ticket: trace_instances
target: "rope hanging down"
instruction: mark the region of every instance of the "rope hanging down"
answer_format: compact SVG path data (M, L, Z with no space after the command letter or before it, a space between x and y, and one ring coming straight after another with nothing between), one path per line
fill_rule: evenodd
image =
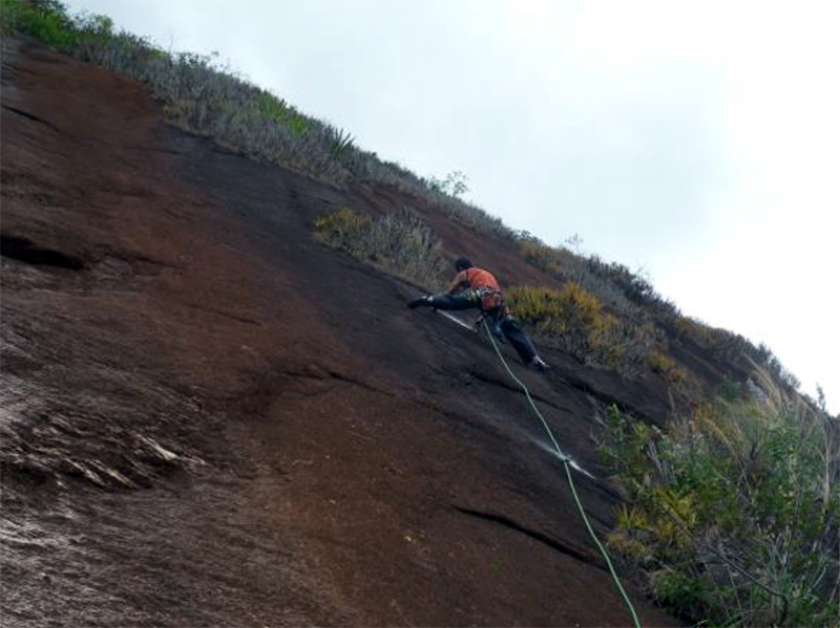
M625 603L630 611L636 628L642 628L635 610L615 570L608 554L592 528L576 489L571 471L570 463L573 462L568 455L563 452L547 422L533 400L527 388L511 370L493 337L485 318L483 322L486 333L502 364L510 376L523 390L529 403L540 420L556 450L557 455L563 463L571 491L582 518L590 535L606 562L613 579Z

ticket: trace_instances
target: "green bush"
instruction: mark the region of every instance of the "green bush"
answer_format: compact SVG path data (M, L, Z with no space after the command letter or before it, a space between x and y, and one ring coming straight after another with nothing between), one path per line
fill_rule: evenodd
M608 538L609 545L648 572L650 592L668 608L691 621L734 626L773 625L806 626L838 625L840 616L840 431L836 420L814 410L778 412L754 403L700 403L689 420L675 423L665 431L636 422L612 408L608 414L605 442L600 450L613 468L632 505L619 513L617 529Z
M427 184L432 191L448 195L457 198L469 191L467 183L468 178L462 171L451 171L445 178L441 179L431 175L426 181Z

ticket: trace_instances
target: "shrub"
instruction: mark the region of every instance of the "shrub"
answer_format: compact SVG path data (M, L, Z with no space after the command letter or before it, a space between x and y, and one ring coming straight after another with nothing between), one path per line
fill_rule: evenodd
M28 2L20 0L1 0L0 7L3 34L22 34L38 40L47 45L66 52L76 46L96 40L101 41L113 36L113 22L105 16L84 16L74 19L69 16L64 5L56 0L43 0Z
M428 177L426 183L432 191L449 195L456 198L461 196L469 190L467 183L468 178L462 171L452 171L443 180L433 176Z
M724 374L717 386L716 395L720 397L725 401L730 402L735 402L745 397L745 392L740 383L727 375Z
M614 356L613 365L617 364L624 375L633 375L646 369L650 353L656 345L663 343L663 334L650 308L631 298L635 293L629 293L627 286L633 283L628 280L623 285L603 269L611 267L593 257L586 258L566 248L549 247L529 234L521 234L517 245L524 260L542 270L559 281L576 284L597 298L617 321L612 331L614 345L621 347L621 356Z
M608 311L597 297L577 283L567 282L560 291L547 287L512 287L507 292L507 299L513 315L521 320L541 342L565 350L583 362L592 365L613 368L625 375L633 375L647 368L647 357L656 341L656 332L651 323L631 325Z
M507 291L508 304L513 315L535 331L537 336L555 346L565 349L583 361L595 364L615 365L622 356L624 349L617 341L618 320L606 312L597 298L577 284L568 283L560 291L545 287L514 287Z
M666 432L631 420L614 407L609 410L602 453L615 472L632 505L619 511L616 529L607 540L613 548L648 572L650 592L667 607L691 621L740 626L763 625L821 626L838 624L840 595L840 437L837 422L820 411L787 409L781 413L751 402L698 404L689 420L673 424Z
M347 207L320 217L313 222L313 228L319 238L330 246L346 251L359 260L365 261L430 291L440 287L445 282L449 266L443 255L440 241L421 219L408 210L375 218L360 216Z

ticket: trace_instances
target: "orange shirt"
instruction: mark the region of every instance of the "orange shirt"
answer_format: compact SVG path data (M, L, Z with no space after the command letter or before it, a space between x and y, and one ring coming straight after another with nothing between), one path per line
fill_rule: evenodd
M489 287L496 291L500 290L498 283L494 276L487 271L476 267L472 267L464 270L457 274L455 280L458 284L468 285L472 289L476 289L482 287Z

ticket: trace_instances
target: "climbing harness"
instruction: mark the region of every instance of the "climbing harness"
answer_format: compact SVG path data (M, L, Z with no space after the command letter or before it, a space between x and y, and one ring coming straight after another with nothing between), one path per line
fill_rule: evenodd
M487 336L506 371L524 392L531 406L541 421L564 467L572 494L589 534L605 560L615 584L631 614L636 628L641 628L641 624L634 608L613 566L611 559L592 528L576 489L571 471L573 467L591 477L593 477L581 469L570 456L563 452L547 422L533 400L527 388L513 372L507 363L502 353L494 339L485 319L484 326Z
M503 297L501 291L490 286L481 286L473 290L476 300L480 302L482 311L488 312L504 306Z

